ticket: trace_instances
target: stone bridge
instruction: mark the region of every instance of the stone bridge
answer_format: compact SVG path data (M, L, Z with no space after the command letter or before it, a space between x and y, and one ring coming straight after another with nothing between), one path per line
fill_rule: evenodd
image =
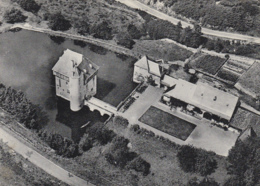
M95 111L95 110L99 111L99 114L100 112L101 116L104 116L106 114L110 116L113 114L115 114L117 111L116 107L113 106L105 102L94 97L93 97L89 100L85 100L84 105L88 106L91 111Z

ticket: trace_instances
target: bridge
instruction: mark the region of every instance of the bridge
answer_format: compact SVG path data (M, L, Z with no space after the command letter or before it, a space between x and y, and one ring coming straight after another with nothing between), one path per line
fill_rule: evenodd
M92 111L96 110L100 112L101 116L104 116L106 114L110 116L116 113L117 112L117 108L101 100L94 97L93 97L88 100L86 100L84 101L84 105L88 106L91 111Z

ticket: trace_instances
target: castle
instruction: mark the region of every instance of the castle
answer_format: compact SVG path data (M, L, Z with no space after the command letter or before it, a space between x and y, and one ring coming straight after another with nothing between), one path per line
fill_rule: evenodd
M70 109L73 111L77 111L81 109L84 105L84 101L87 97L96 95L97 89L97 75L99 67L81 54L75 52L67 49L59 59L58 61L52 69L55 76L56 91L56 95L70 101Z

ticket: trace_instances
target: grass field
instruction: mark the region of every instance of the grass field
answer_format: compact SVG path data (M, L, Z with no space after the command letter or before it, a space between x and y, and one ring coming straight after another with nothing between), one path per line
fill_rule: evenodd
M217 74L217 78L218 77L225 80L230 81L235 83L238 79L240 76L238 75L237 74L225 69L226 68L222 68Z
M192 52L182 48L172 43L164 42L166 41L154 40L136 40L136 44L135 44L133 49L132 50L137 52L140 53L148 55L150 57L157 59L162 59L166 61L173 61L180 60L184 61L192 55Z
M244 110L240 108L239 108L234 115L234 116L229 124L235 127L240 128L242 130L246 129L249 125L253 127L253 128L259 137L260 133L260 116L259 116L248 111Z
M240 77L239 82L242 86L243 87L252 92L256 94L259 94L260 90L260 63L255 62L247 72L246 72Z
M220 67L225 63L226 59L215 56L207 55L202 55L198 57L195 60L190 63L193 68L203 71L210 74L215 75Z
M189 136L196 126L196 125L190 123L174 116L155 107L151 106L144 114L139 120L140 121L151 126L155 128L171 135L177 138L185 141Z

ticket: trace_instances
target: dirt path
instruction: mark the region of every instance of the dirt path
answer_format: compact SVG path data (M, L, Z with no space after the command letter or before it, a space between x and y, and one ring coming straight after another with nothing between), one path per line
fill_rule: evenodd
M161 19L170 21L171 23L176 24L180 21L181 22L183 27L189 27L187 26L193 27L193 25L191 24L167 15L168 14L163 13L152 8L136 0L115 0L122 3L130 7L139 9L144 11L152 15ZM258 44L260 44L260 38L256 37L249 36L236 33L232 33L221 31L213 30L206 28L202 28L202 33L206 35L209 35L217 37L231 39L238 40L242 40L246 41L250 43L250 42Z
M60 167L40 154L34 150L23 143L21 139L16 139L18 138L13 137L13 135L7 131L1 126L0 127L0 139L2 139L8 146L21 155L25 158L26 158L35 165L39 167L49 174L66 183L73 186L92 186L94 185L76 176Z

